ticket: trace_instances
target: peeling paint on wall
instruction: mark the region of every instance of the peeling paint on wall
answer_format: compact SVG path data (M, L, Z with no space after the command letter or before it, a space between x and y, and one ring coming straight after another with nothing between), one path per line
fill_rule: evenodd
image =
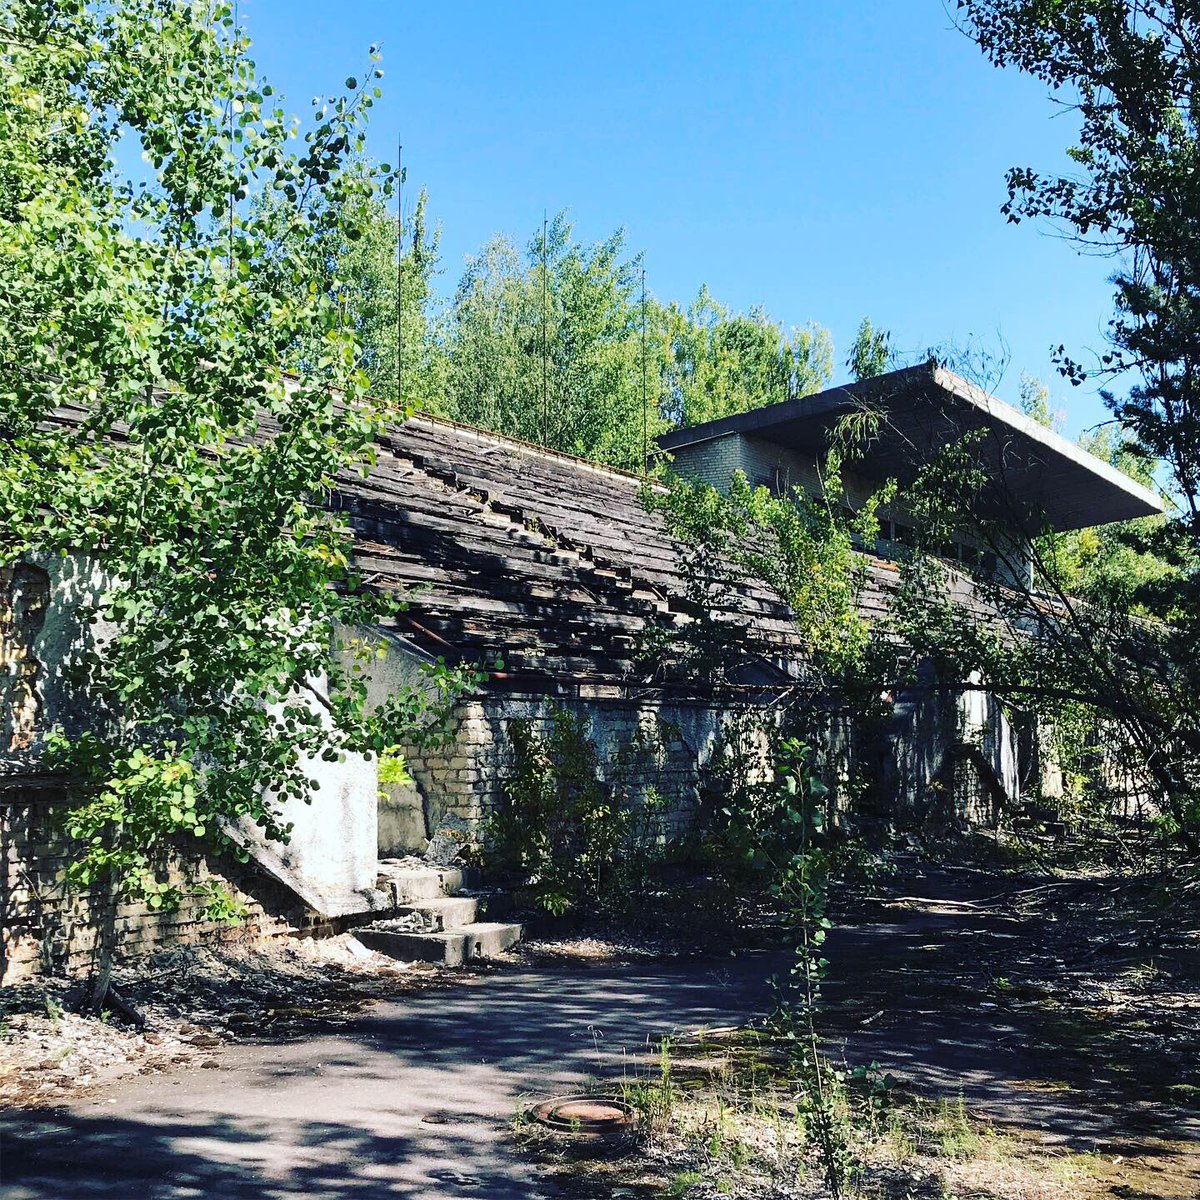
M41 690L45 670L36 653L36 642L46 618L50 589L49 575L44 571L28 564L0 568L0 714L0 750L11 752L27 750L33 745L41 720L43 704Z

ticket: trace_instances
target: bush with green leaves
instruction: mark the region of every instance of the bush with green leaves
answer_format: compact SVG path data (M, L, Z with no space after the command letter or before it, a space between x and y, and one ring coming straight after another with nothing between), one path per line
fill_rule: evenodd
M579 718L562 709L555 709L545 730L529 719L513 720L508 728L514 764L505 779L499 806L486 822L484 834L492 867L528 885L537 904L553 914L587 911L612 902L619 881L633 820L632 809L621 804L612 785L602 779L598 751Z

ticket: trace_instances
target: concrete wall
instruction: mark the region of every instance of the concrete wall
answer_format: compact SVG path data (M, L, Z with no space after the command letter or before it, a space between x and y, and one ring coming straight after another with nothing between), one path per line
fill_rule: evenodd
M813 457L769 441L742 434L728 434L674 450L673 470L683 478L699 480L721 490L727 490L735 472L741 471L752 485L765 487L777 495L798 487L813 496L822 496L824 492L820 463ZM994 547L999 552L996 561L988 568L997 577L1027 587L1031 577L1031 566L1025 555L1012 545ZM879 490L879 483L860 476L850 466L842 471L842 482L848 504L857 511ZM911 525L912 516L901 502L879 506L878 517L888 522ZM881 536L871 548L882 557L899 557L906 539ZM968 530L954 534L956 542L983 555L994 550Z
M0 776L25 770L40 759L47 733L56 726L72 736L85 730L94 716L85 696L74 687L72 667L86 652L111 635L111 628L98 619L82 619L80 612L99 603L105 584L99 572L82 557L41 556L0 570L0 737Z
M727 490L735 472L741 471L751 485L765 487L777 494L783 494L796 487L816 496L824 494L821 466L816 459L772 442L740 434L730 434L674 450L673 470L683 478L697 479L721 490ZM879 485L856 475L852 469L844 469L842 481L849 501L855 507L861 506L877 491ZM880 512L903 520L904 510L899 505Z
M281 821L292 826L287 843L266 842L256 827L245 820L241 825L252 853L297 875L311 891L310 899L324 911L345 911L354 894L374 888L377 878L377 760L348 752L332 763L312 756L306 760L305 769L316 790L309 802L293 799L278 806ZM316 691L324 693L323 680L313 684ZM315 698L309 707L324 713Z
M73 736L94 725L97 717L86 695L73 686L73 663L112 634L111 628L85 614L103 598L105 578L82 557L35 559L0 572L0 779L36 779L43 774L42 758L47 734L56 727ZM289 843L268 842L257 827L247 822L232 830L258 860L280 877L292 880L317 910L331 914L348 912L377 881L377 762L349 753L333 763L311 758L306 767L318 789L311 804L291 800L281 808L281 820L293 826ZM397 654L371 661L376 698L398 689L414 668ZM371 633L371 639L385 644L388 635ZM315 697L309 703L322 712ZM312 686L321 693L322 680Z

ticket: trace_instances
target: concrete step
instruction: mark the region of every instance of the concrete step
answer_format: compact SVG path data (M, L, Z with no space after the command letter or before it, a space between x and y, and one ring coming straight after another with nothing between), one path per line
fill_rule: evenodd
M379 864L379 887L390 891L394 905L399 906L416 901L452 895L460 891L470 881L472 872L457 868L444 868L413 866L390 860L381 860Z
M412 915L421 918L425 932L442 932L448 929L472 924L477 921L481 906L474 896L444 896L414 901L398 906L399 916Z
M356 930L356 936L370 948L404 961L418 960L438 963L452 967L461 966L467 961L492 957L517 943L521 939L522 928L519 924L495 922L475 922L438 932L417 933L397 931L368 925Z

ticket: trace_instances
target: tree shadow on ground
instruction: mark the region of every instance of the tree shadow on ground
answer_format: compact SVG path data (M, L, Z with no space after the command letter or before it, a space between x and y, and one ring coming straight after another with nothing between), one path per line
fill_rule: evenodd
M273 1117L211 1119L200 1127L192 1120L155 1121L46 1112L21 1114L7 1120L0 1143L0 1194L7 1200L230 1200L374 1200L378 1197L530 1197L541 1193L513 1171L513 1163L495 1153L494 1136L481 1138L471 1127L416 1126L409 1135L382 1136L345 1124L317 1120L281 1122Z
M540 1181L512 1143L510 1123L523 1102L577 1089L592 1076L639 1071L659 1036L681 1030L741 1021L766 1007L771 961L741 959L728 965L682 964L495 975L444 992L425 992L379 1008L339 1030L296 1041L226 1047L219 1069L133 1079L108 1091L112 1116L94 1104L68 1110L9 1113L0 1137L0 1195L5 1200L179 1200L189 1197L271 1200L373 1200L377 1197L533 1197L559 1194L555 1183Z

